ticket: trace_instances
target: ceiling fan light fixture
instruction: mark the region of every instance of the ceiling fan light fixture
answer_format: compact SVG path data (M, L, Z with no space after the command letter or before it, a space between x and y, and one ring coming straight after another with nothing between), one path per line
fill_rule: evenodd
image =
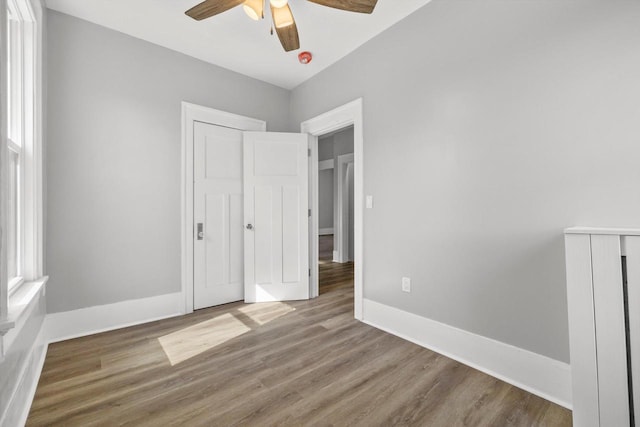
M270 3L273 7L277 8L281 8L287 5L288 4L288 0L270 0Z
M276 28L283 28L291 25L294 23L294 19L290 9L288 5L284 5L286 6L278 8L274 7L272 8L273 20Z
M263 0L245 0L243 4L243 9L246 14L253 20L258 21L262 17L263 13Z

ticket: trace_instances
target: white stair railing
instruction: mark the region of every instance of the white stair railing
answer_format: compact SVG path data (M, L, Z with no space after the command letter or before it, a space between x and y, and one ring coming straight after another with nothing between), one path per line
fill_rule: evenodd
M635 427L635 413L640 412L640 230L632 229L576 228L565 229L567 285L573 393L573 409L574 427L598 426L605 427Z

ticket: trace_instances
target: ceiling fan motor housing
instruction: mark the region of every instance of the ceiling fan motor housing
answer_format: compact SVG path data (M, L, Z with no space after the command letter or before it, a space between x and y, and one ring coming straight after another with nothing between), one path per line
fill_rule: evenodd
M302 64L308 64L312 59L312 55L310 52L306 51L302 52L298 55L299 62Z

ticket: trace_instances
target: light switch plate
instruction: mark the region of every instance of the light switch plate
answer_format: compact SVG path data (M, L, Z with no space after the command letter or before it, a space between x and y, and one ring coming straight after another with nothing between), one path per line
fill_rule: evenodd
M366 198L366 208L368 209L372 209L373 207L373 196L369 195L367 195Z
M405 292L411 292L411 279L408 277L402 277L402 291Z

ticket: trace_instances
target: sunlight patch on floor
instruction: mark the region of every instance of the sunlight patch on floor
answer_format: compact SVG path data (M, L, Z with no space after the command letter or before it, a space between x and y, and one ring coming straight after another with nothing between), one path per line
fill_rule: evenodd
M265 303L259 303L247 305L240 308L237 310L239 311L247 316L259 325L262 325L281 317L295 310L296 309L285 303L279 302L269 302Z
M265 302L245 305L230 313L226 313L213 318L157 338L160 344L172 367L173 366L216 347L259 327L294 311L294 307L282 302Z
M215 318L188 327L158 338L158 340L169 360L172 366L189 359L228 341L241 335L251 330L248 326L228 312Z

